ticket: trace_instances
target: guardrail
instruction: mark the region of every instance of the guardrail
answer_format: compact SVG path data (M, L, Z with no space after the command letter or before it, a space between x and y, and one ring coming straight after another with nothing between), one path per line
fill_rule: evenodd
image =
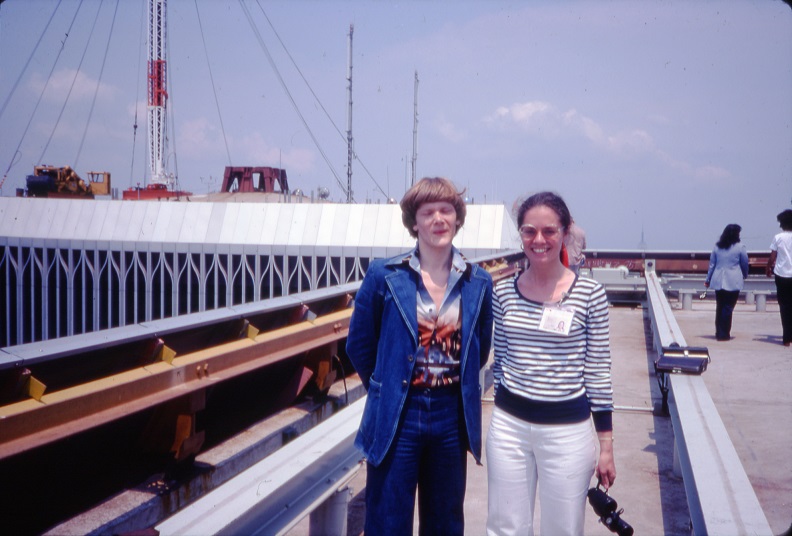
M666 291L678 292L684 309L691 309L694 296L705 296L708 289L704 286L705 276L701 275L672 275L666 274L663 278ZM766 311L767 297L776 297L776 288L774 280L765 276L750 276L744 280L744 286L741 293L744 297L746 304L755 304L756 310L760 312Z
M360 468L363 457L353 444L365 403L364 397L300 436L274 453L154 527L160 536L187 534L285 534L306 516L311 515L311 534L346 535L347 507L350 493L346 485Z
M691 530L694 535L719 534L772 534L771 528L701 375L661 373L661 387L669 390L668 408L672 421L675 438L674 466L683 478L691 520ZM687 344L666 298L659 276L652 270L653 264L647 260L647 299L651 315L655 350L661 358L665 347L686 348Z

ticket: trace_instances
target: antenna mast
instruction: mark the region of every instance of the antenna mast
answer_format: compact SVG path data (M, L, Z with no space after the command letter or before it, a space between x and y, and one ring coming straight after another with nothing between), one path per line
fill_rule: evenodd
M170 181L165 170L166 138L167 83L166 46L166 18L167 0L149 0L149 14L148 27L149 31L148 50L148 117L149 163L152 183L169 185Z
M352 96L352 56L353 24L350 24L348 54L348 107L348 125L347 134L348 154L347 177L347 203L352 203L353 199L352 192L352 164L354 152L353 146L352 127L352 117L353 105Z
M411 164L412 167L411 172L411 185L415 185L416 180L417 144L417 139L418 133L417 129L418 125L418 87L419 81L417 71L415 71L414 92L414 118L413 141L413 148Z

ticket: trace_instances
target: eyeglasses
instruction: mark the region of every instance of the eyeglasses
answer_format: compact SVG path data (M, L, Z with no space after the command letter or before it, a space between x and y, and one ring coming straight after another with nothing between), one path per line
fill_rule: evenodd
M545 239L553 239L557 238L561 231L557 226L549 226L540 230L532 225L528 224L520 227L519 232L523 239L530 240L535 239L540 232Z

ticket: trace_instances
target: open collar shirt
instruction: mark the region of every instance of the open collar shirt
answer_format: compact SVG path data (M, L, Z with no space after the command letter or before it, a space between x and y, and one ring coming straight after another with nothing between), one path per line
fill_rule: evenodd
M460 380L461 326L462 319L461 310L461 287L459 283L467 267L464 258L456 248L452 248L452 263L447 286L439 310L423 282L420 263L420 253L417 246L402 258L418 276L417 295L417 314L419 337L419 344L415 354L416 362L411 382L412 386L418 388L432 388L458 384Z

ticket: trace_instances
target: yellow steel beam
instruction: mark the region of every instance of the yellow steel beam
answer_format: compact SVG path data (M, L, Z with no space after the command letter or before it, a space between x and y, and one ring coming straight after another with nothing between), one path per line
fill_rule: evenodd
M520 270L524 260L522 256L513 256L509 257L504 257L488 261L481 264L490 274L494 281L510 276Z
M294 325L263 333L248 332L249 337L163 361L41 396L40 400L30 399L0 407L0 459L58 440L207 387L217 382L238 376L276 362L340 340L347 336L352 309L346 309Z

